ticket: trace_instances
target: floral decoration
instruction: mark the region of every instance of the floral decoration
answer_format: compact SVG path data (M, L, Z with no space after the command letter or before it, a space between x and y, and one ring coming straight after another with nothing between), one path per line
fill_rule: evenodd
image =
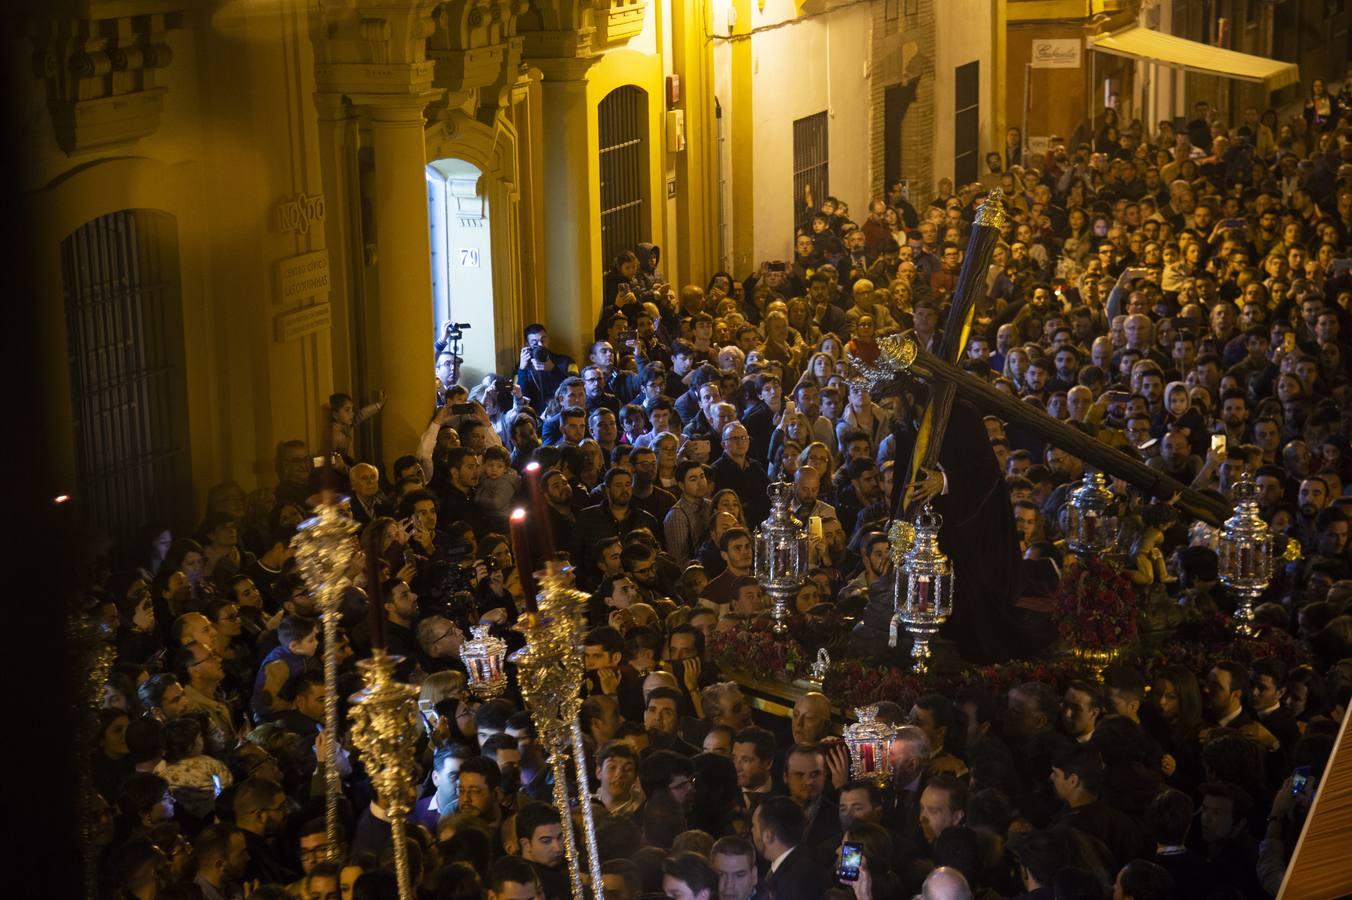
M1066 645L1090 649L1109 649L1120 648L1134 641L1138 634L1137 612L1138 595L1128 576L1115 564L1101 557L1089 557L1067 566L1053 601L1053 613L1060 636Z

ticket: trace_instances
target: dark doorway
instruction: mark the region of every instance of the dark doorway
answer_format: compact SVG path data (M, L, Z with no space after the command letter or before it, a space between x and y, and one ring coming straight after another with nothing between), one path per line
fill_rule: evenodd
M886 87L884 98L884 172L883 187L884 193L894 184L902 179L902 133L905 114L915 94L913 87L902 84Z
M979 132L980 128L979 111L979 61L974 61L955 68L955 107L954 178L957 185L975 182L979 177Z
M129 541L146 525L177 529L189 526L193 503L176 221L173 216L155 210L129 209L104 215L81 226L61 243L63 285L71 376L78 496L93 521L115 538Z

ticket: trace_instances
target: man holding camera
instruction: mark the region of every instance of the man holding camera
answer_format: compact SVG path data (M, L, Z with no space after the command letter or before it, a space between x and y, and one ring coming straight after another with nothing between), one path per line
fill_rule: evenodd
M534 323L524 329L524 345L519 354L516 382L534 409L542 411L561 384L575 368L575 363L570 357L552 352L548 346L549 339L548 332L542 324Z

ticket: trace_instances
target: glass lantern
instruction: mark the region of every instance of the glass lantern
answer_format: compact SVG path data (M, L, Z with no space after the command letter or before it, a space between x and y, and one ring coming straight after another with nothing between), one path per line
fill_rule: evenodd
M1092 469L1086 469L1080 484L1071 491L1065 509L1066 515L1065 532L1069 549L1078 555L1087 556L1108 552L1117 540L1118 520L1111 512L1115 499L1102 472Z
M1253 623L1254 604L1270 583L1273 570L1273 538L1266 523L1261 517L1259 503L1260 487L1246 474L1232 488L1231 494L1236 503L1235 514L1226 521L1220 533L1217 546L1219 581L1238 594L1239 602L1236 612L1237 628L1241 634L1252 635L1255 630Z
M843 738L850 755L850 779L867 779L884 788L892 777L888 756L888 749L895 733L895 729L877 720L878 706L875 704L855 709L857 721L843 729Z
M780 480L771 484L767 490L772 503L769 515L757 531L754 547L754 569L756 580L773 602L773 631L781 635L787 631L789 602L801 585L809 567L809 540L802 522L792 515L790 504L793 494L792 486Z
M490 634L490 625L477 625L471 627L472 638L462 643L460 654L466 668L469 692L478 699L489 699L500 695L508 688L503 663L507 647L504 641Z
M952 612L953 571L950 559L940 550L938 540L942 519L927 502L916 516L914 544L903 556L897 569L894 593L894 615L891 623L889 646L896 647L899 627L903 627L911 634L913 641L912 653L915 671L922 674L927 671L931 652L929 642Z

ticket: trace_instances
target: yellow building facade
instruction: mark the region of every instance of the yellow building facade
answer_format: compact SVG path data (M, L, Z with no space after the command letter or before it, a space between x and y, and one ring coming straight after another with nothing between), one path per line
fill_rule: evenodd
M361 449L386 462L411 451L435 404L433 345L445 321L467 322L462 383L514 368L524 325L544 321L558 350L580 355L599 313L601 280L617 240L646 240L663 247L662 268L672 283L702 282L720 268L742 276L763 260L791 253L796 120L824 113L833 148L828 186L860 212L890 172L905 172L916 203L958 163L949 111L933 104L956 65L980 63L980 145L997 147L1003 120L1003 4L881 1L799 4L770 1L638 0L68 0L13 35L12 58L34 60L16 124L30 161L24 187L37 213L27 236L42 278L41 385L57 423L45 437L61 464L53 493L82 494L99 522L122 536L144 523L189 526L211 484L234 480L247 489L274 484L278 442L298 438L316 455L324 451L329 393L344 390L363 402L382 389L389 399ZM886 88L909 85L920 98L928 78L933 140L888 135L878 104ZM811 82L795 83L794 68L813 72Z

